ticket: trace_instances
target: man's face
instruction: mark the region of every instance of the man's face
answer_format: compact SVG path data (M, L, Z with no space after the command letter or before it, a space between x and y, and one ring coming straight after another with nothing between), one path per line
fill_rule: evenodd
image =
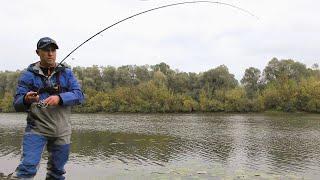
M41 65L48 67L50 67L55 66L56 56L56 48L54 46L50 45L42 49L39 49L36 51L39 57L40 57Z

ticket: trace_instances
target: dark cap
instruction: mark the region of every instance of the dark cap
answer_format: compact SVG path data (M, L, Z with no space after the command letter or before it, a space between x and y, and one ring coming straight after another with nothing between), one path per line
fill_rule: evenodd
M56 49L58 49L58 45L57 45L56 41L48 37L44 37L40 39L37 44L37 49L42 49L49 45L51 45L51 44L55 46Z

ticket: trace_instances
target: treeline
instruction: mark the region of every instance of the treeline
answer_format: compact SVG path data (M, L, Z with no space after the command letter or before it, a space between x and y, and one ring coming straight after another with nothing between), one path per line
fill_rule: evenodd
M111 66L103 67L96 66L88 67L74 67L73 71L81 84L86 97L86 103L73 109L76 112L143 112L147 113L152 112L260 112L268 110L291 112L297 111L312 112L320 112L320 71L318 65L314 64L311 68L307 68L304 64L291 60L280 60L273 58L267 65L262 72L258 69L253 67L246 69L243 77L239 83L224 64L202 73L183 72L171 69L169 65L162 63L150 66L148 65L141 66L131 65L123 66L116 68ZM13 96L19 75L21 71L12 72L6 71L0 73L0 110L3 112L13 112L14 110L12 106Z

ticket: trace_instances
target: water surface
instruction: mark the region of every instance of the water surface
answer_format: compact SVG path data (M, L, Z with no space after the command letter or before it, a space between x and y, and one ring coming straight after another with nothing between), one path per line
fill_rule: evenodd
M317 179L320 175L320 115L304 114L262 114L163 114L72 114L73 129L72 142L72 150L69 161L66 167L68 179L163 179L171 178L192 179L196 178L205 179L232 179L236 178L249 179L266 179L292 178ZM21 154L21 142L25 124L26 114L0 114L0 172L8 173L14 170L19 161ZM47 153L44 153L40 168L36 179L44 179L46 165Z

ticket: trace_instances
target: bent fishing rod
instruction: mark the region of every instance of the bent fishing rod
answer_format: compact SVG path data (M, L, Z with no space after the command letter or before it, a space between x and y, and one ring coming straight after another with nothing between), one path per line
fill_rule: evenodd
M204 3L215 4L220 5L227 6L240 11L256 18L256 19L260 19L259 18L249 11L240 7L236 6L232 4L216 1L185 1L187 2L182 2L170 4L165 5L157 7L140 12L125 18L103 29L87 39L75 48L65 57L59 62L57 66L55 66L53 71L60 65L72 54L82 46L89 41L103 32L123 22L133 18L137 16L157 10L174 6L184 5L189 4ZM42 108L46 108L48 106L42 101L41 100L38 104L38 106ZM57 88L53 87L56 88L52 90L57 90Z
M259 18L249 11L240 7L236 6L232 4L216 1L185 1L187 2L182 2L170 4L165 5L157 7L140 12L125 18L103 29L92 36L83 42L75 48L65 57L64 57L56 67L57 67L63 63L67 58L82 46L89 41L103 32L123 22L133 18L137 16L157 10L174 6L184 5L188 4L205 3L220 5L227 6L240 11L258 19L260 19Z

